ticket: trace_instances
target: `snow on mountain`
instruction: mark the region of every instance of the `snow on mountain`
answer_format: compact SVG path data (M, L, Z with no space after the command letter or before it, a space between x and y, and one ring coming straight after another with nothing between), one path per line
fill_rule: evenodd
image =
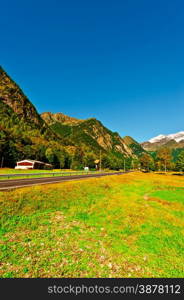
M168 135L169 140L170 139L173 139L177 142L179 142L183 140L184 140L184 131L182 131L175 134L172 134Z
M162 141L163 139L167 139L168 141L171 140L176 140L174 141L179 142L183 140L184 142L184 131L182 131L175 134L163 135L162 134L155 137L149 140L150 143L156 143Z
M158 141L165 139L166 137L167 136L160 134L162 135L159 135L149 140L150 143L160 142Z

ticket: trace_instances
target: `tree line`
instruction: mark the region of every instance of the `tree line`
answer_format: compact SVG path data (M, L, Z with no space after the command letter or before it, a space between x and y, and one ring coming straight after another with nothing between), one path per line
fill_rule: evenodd
M53 168L70 169L83 169L86 165L91 169L99 168L99 164L94 163L96 160L101 161L101 167L104 169L120 170L139 169L147 171L167 171L171 170L184 172L184 149L180 151L174 159L171 149L166 148L162 148L155 152L151 153L145 152L139 153L139 156L129 157L123 156L122 154L115 152L106 152L102 149L102 154L100 158L100 150L93 151L86 147L74 146L61 146L58 142L50 141L46 141L41 135L40 138L35 130L30 133L31 138L27 135L23 136L21 131L21 136L17 134L7 135L7 132L2 129L0 131L0 167L15 167L17 161L27 159L39 160L53 165Z
M184 172L184 150L181 151L177 157L175 161L174 161L173 157L172 152L169 148L163 147L164 148L160 148L157 152L151 154L147 153L143 153L140 158L139 160L140 164L140 168L145 170L148 171L179 171Z

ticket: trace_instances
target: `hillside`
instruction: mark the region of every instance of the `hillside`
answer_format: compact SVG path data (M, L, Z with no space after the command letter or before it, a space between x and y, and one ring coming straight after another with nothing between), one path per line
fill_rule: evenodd
M0 66L0 161L1 164L3 160L3 166L7 166L14 167L17 160L27 158L39 160L48 161L45 155L47 148L55 147L61 150L60 143L60 139L56 135L41 118L36 109L29 100L18 85L14 82L4 70ZM66 140L62 140L63 144L66 144Z
M91 167L95 167L94 160L98 160L101 152L102 158L102 166L117 169L121 167L124 159L128 159L129 161L133 158L138 157L144 150L138 143L131 138L121 138L119 134L110 130L104 126L101 122L94 118L83 120L79 120L61 113L53 114L49 112L44 113L40 116L36 109L21 89L0 66L0 162L3 166L14 167L17 160L26 158L39 160L52 163L54 167L71 168L82 168L85 164Z
M128 147L130 148L134 155L137 155L135 156L139 157L143 154L142 153L146 152L140 144L131 137L129 136L125 136L123 139L124 142L127 146Z
M98 119L92 118L85 120L80 120L66 116L61 113L55 114L48 113L44 113L40 115L44 120L49 125L51 129L63 138L67 137L70 141L76 145L87 148L90 148L97 151L101 150L105 152L111 152L115 154L121 154L126 157L130 157L138 154L138 153L144 152L143 148L136 141L132 139L131 146L126 139L121 138L119 134L115 132L115 133L105 127Z
M39 115L33 105L25 95L18 85L12 80L4 70L0 66L0 100L2 104L2 102L11 108L14 113L16 113L17 117L21 120L22 120L27 124L31 125L31 127L40 128L44 129L44 128L46 124L45 123Z
M73 117L70 117L62 113L57 113L53 114L49 112L46 112L41 114L42 119L46 121L45 122L49 125L51 125L57 122L62 123L64 125L75 125L79 124L84 121L82 120L80 120Z

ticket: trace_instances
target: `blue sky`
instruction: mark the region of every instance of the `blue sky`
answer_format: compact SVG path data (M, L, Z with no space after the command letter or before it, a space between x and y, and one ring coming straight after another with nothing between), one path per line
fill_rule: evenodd
M76 0L62 0L42 1L8 0L1 3L0 34L0 63L9 74L21 87L40 113L45 111L60 112L82 119L95 117L103 122L109 129L119 132L122 136L129 135L140 141L146 140L156 135L173 133L184 129L184 1L174 0L115 0L111 1L97 0L90 1Z

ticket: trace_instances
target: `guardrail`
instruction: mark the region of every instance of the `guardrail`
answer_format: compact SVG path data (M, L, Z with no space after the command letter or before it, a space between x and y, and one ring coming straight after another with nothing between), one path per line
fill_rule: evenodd
M98 174L106 171L73 171L71 172L53 172L31 173L22 173L6 174L0 174L0 178L4 177L9 179L13 177L22 177L39 176L49 175L52 176L58 176L56 175L65 176L79 175L90 174Z

